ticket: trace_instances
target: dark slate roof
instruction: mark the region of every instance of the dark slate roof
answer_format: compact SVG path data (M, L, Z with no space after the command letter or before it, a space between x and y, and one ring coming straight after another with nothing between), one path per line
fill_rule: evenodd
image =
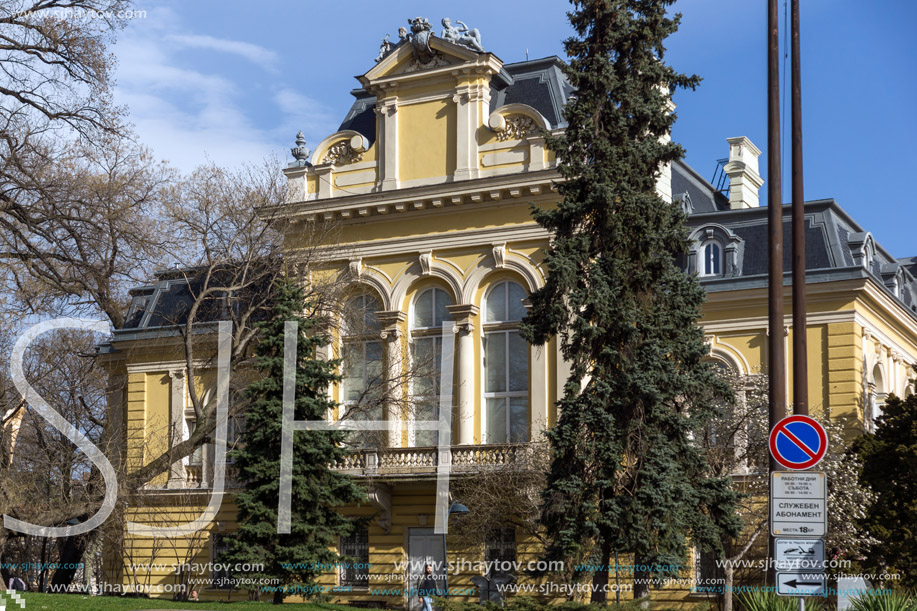
M899 264L903 266L913 275L917 278L917 255L912 257L907 257L898 259Z
M917 317L917 257L896 260L875 241L875 255L871 265L867 268L856 263L853 251L857 244L862 244L865 231L833 199L806 202L806 257L807 283L827 281L850 277L869 277L901 303ZM766 286L769 250L767 243L767 207L761 207L733 210L717 201L719 195L708 182L704 189L691 184L688 178L698 176L683 164L677 162L673 167L672 185L673 197L678 200L680 193L688 192L694 212L689 215L687 225L692 232L708 226L721 226L741 241L743 247L739 251L741 272L730 277L700 277L701 282L708 291L724 291ZM791 212L789 206L784 206L783 238L785 243L783 266L784 272L791 272Z
M505 73L494 78L491 85L490 112L506 104L517 103L526 104L538 110L548 121L552 128L566 127L566 122L563 117L563 108L567 100L573 93L573 89L563 71L565 64L558 56L503 65Z
M720 210L729 210L728 198L718 191L692 168L682 161L673 163L671 187L673 199L681 201L687 196L691 209L695 213L714 212Z
M369 142L370 146L374 143L376 136L376 121L374 109L376 98L361 88L350 91L356 99L337 131L348 130L354 130L366 137Z

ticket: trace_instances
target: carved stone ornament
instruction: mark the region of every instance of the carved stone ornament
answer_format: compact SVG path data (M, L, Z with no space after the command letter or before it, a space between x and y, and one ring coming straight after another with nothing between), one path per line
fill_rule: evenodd
M537 125L534 120L529 117L522 115L517 115L505 119L505 127L501 130L497 131L497 138L500 142L512 139L524 139L526 135L533 132L537 129Z
M419 60L417 56L413 57L410 63L404 68L403 73L410 73L433 68L451 65L451 62L441 53L435 50L431 52L430 59L424 63Z
M500 244L498 245L494 245L492 251L493 257L497 268L505 268L505 264L506 244Z
M291 153L295 160L296 165L303 166L308 164L308 159L311 155L311 151L306 146L306 141L303 133L299 130L295 142L297 146L291 149Z
M356 258L349 261L349 272L353 278L360 278L362 274L362 258Z
M433 52L430 46L430 40L433 35L432 26L426 18L420 17L408 20L411 32L405 36L411 43L415 59L419 60L420 63L425 65L429 63L433 57Z
M362 153L355 151L349 141L341 141L331 146L323 158L322 163L324 164L331 163L335 165L342 165L350 163L354 163L362 160Z
M429 252L420 253L419 258L419 262L421 269L422 275L428 275L431 273L432 259L432 252L428 251Z

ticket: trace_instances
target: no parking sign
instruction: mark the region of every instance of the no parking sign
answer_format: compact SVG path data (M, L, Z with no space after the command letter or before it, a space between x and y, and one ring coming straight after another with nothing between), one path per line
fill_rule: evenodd
M772 430L770 436L770 451L775 460L786 469L795 470L803 470L812 468L822 460L827 450L828 444L827 434L821 424L808 416L802 415L793 415L782 419Z

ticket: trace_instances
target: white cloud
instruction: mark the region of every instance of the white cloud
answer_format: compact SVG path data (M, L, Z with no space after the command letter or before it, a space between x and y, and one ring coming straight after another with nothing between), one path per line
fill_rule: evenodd
M113 51L119 59L115 94L117 102L128 106L131 120L141 141L153 150L156 156L187 172L208 161L233 166L249 161L256 162L271 154L286 159L297 131L302 129L310 139L310 145L333 131L337 125L328 109L320 101L302 94L275 76L276 88L263 92L264 100L253 99L251 88L230 62L208 71L197 68L204 63L194 61L195 49L216 50L244 57L261 66L273 65L277 56L271 51L249 43L214 38L208 35L188 33L172 11L155 12L140 25L130 24ZM264 104L273 104L278 110L276 123L264 125Z
M274 72L278 71L275 64L278 58L277 53L258 45L246 42L216 38L208 35L192 35L169 35L168 39L185 47L212 50L237 55Z

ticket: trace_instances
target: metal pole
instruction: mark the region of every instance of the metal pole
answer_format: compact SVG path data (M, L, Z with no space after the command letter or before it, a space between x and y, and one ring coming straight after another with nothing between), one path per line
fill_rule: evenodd
M793 324L793 401L795 414L808 414L807 360L806 285L805 275L806 265L803 174L802 143L801 89L799 13L799 0L791 0L791 65L792 71L791 94L792 152L792 232L793 248L792 252Z
M783 227L780 140L779 42L778 0L768 0L768 93L767 97L768 139L768 321L769 430L786 415L786 379L784 347L783 262ZM768 582L774 585L776 576L772 562L768 562ZM774 537L769 534L769 559L773 559ZM770 457L769 473L779 469L776 461Z
M798 611L805 611L805 601L804 597L799 596L801 597L798 597Z
M618 555L616 550L614 551L615 565L615 571L616 593L616 603L620 606L620 592L618 570Z

